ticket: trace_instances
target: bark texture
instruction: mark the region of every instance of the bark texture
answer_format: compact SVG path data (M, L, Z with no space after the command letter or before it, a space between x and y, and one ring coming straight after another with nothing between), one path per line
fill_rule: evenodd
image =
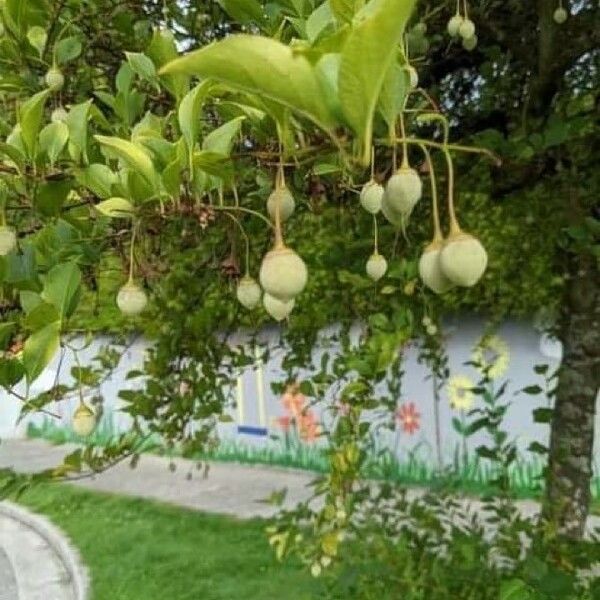
M600 272L592 256L577 255L570 258L570 282L563 306L562 324L563 360L560 370L551 434L546 500L544 508L545 518L555 525L559 534L579 540L584 532L589 508L596 407L600 383Z

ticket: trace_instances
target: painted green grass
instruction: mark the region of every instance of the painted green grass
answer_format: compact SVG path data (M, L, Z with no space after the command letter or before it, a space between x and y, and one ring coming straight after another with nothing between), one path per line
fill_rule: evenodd
M441 472L428 460L417 453L406 453L399 457L387 450L376 450L366 463L363 473L365 478L394 482L402 485L442 489L476 495L489 494L495 490L491 483L496 476L489 461L482 460L472 454L468 456L466 463L459 459L460 453L456 453L454 464L448 466ZM258 445L253 445L237 439L225 439L215 449L194 457L203 460L209 460L296 468L321 473L327 472L329 467L326 449L316 444L310 445L301 443L295 436L289 436ZM537 455L531 454L526 457L520 457L512 466L509 473L512 493L519 498L539 498L543 491L543 477L544 461ZM75 435L70 428L57 426L49 419L38 426L30 425L28 431L29 437L45 439L58 444L69 442L81 443L85 441ZM104 420L89 441L101 446L115 439L116 431L111 420ZM600 477L596 477L592 484L592 494L595 501L600 501Z
M18 501L37 512L44 514L65 531L79 550L91 573L94 600L234 600L246 598L256 600L311 600L322 597L321 582L312 578L308 572L297 563L277 563L269 546L264 529L267 522L260 520L242 521L226 517L207 515L154 502L86 491L68 485L49 484L32 487Z

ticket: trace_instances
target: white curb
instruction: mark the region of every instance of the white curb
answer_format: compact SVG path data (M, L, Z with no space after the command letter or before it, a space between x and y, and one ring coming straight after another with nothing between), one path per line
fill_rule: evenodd
M32 530L45 540L60 560L69 576L75 599L80 600L89 600L90 596L89 589L90 585L88 571L83 562L78 551L69 542L62 531L44 517L29 511L11 502L4 501L0 503L0 515L4 516L18 522Z

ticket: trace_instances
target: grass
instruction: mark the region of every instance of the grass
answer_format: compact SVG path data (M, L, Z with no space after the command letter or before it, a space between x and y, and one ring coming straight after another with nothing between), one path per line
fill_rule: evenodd
M69 485L49 484L30 488L18 501L39 513L44 514L65 531L80 552L91 573L94 600L231 600L245 598L256 600L308 600L322 597L320 583L298 564L276 562L264 532L265 520L240 521L232 518L208 515L145 500L127 498L101 493L84 491Z
M441 473L432 463L415 452L395 456L388 449L375 450L367 461L363 473L364 478L388 481L403 485L421 487L450 489L473 495L483 495L495 491L491 483L495 476L491 463L471 454L465 464L460 458L461 453L457 452L453 463ZM280 440L269 440L260 445L251 445L237 439L223 439L218 447L195 457L199 459L250 464L261 464L301 469L321 473L328 472L328 458L324 446L303 444L294 435ZM86 440L77 437L69 427L59 426L47 419L39 426L30 424L28 431L29 437L45 439L57 444L91 442L100 446L106 445L116 438L116 429L112 421L105 418L91 437ZM511 489L517 498L539 498L543 491L543 477L544 461L540 456L531 454L526 458L520 457L510 468ZM596 502L600 501L600 477L595 477L592 483L592 496Z

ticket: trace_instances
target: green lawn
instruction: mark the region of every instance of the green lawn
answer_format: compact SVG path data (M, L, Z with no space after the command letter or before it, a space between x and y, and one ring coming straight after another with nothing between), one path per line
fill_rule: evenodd
M321 582L314 579L298 565L276 562L266 540L264 530L265 522L260 520L241 521L226 517L212 516L148 501L85 491L66 485L50 484L30 489L18 500L36 512L44 514L64 530L79 549L90 571L93 582L93 600L311 600L323 597Z

